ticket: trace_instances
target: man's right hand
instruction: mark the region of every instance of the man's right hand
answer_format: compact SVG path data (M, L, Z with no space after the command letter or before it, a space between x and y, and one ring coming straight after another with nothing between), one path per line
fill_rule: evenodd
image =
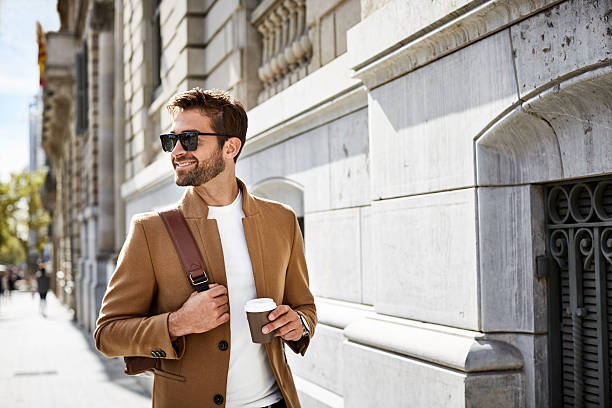
M195 333L202 333L213 329L229 320L229 307L226 287L215 283L211 283L208 291L192 293L179 310L170 313L168 320L169 333L172 339L185 335Z

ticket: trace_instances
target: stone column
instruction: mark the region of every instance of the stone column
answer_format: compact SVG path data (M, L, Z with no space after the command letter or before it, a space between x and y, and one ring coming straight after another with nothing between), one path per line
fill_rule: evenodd
M115 56L114 63L115 67L114 80L114 125L113 148L114 154L113 171L114 191L113 189L114 207L114 257L109 263L107 270L107 283L115 267L116 259L121 248L126 234L125 204L121 196L120 186L124 180L124 151L124 116L123 67L123 0L115 0L115 40L118 45L115 49Z
M94 253L91 257L94 262L92 266L92 277L89 289L89 329L93 331L106 287L107 263L112 257L114 249L114 178L110 175L114 172L113 162L114 142L113 138L114 122L113 112L114 94L114 55L115 51L113 30L114 22L114 6L112 1L102 1L94 3L91 28L98 31L98 66L97 91L98 107L97 150L98 154L97 181L98 210L95 219Z

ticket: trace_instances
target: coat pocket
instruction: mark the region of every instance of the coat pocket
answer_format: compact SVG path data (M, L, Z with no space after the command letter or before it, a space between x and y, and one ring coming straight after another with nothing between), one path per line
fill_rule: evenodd
M155 376L159 376L172 380L183 382L185 382L185 377L177 374L171 373L167 371L162 370L158 368L157 368L155 369L154 370Z

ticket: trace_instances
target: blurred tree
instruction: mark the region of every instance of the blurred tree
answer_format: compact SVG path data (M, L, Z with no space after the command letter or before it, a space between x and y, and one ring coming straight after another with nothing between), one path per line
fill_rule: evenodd
M24 262L28 253L28 231L39 231L36 250L39 254L42 250L47 239L45 230L49 222L49 215L43 208L40 196L40 188L44 181L46 172L43 168L33 172L27 171L11 175L10 181L4 183L0 181L0 262L15 264Z

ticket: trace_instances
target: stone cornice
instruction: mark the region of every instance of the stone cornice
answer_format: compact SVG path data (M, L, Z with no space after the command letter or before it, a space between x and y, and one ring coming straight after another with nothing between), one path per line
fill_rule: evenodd
M250 22L253 24L259 20L262 17L271 9L282 0L263 0L252 12L250 18Z
M367 317L372 317L375 313L373 306L366 306L361 304L317 297L316 296L315 301L317 308L317 312L318 322L323 324L341 329L345 328L351 324Z
M563 0L490 0L477 7L426 33L396 49L381 52L377 58L370 62L364 61L354 61L354 77L361 79L366 86L371 89L383 84L393 79L416 69L485 37L495 33L532 15L560 3ZM359 24L366 25L359 30L367 29L368 19ZM408 38L413 33L405 33Z
M333 99L302 113L298 116L281 123L259 134L248 138L242 153L242 157L246 157L276 144L280 143L289 138L313 129L326 123L367 106L367 93L365 88L361 86L362 87L354 88L343 94L337 96Z
M252 109L248 111L249 123L247 134L247 140L242 155L244 157L278 143L290 137L314 128L341 116L367 106L367 94L366 90L357 79L351 78L347 55L343 54L328 64Z
M517 370L523 368L523 359L520 351L510 344L497 340L490 340L482 333L396 318L377 314L354 322L344 329L344 334L349 341L408 356L458 370L465 373L470 373L490 371Z

